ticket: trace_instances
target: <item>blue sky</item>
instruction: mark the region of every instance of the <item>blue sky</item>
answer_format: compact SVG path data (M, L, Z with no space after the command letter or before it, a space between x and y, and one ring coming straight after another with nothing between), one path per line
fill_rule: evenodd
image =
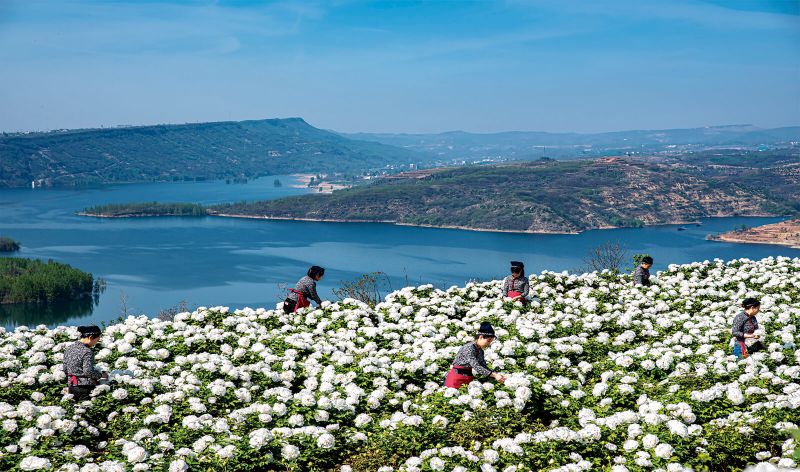
M329 2L183 1L66 1L0 0L0 130L11 131L141 124L197 122L299 116L319 127L348 132L437 132L458 129L479 132L524 130L592 132L751 123L763 127L800 125L800 1L689 1L589 1L567 0L467 2L362 2L342 0Z

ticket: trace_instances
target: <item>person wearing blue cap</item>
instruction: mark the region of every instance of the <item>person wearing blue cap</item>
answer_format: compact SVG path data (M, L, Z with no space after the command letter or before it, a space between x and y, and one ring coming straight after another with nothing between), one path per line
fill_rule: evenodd
M504 279L503 290L503 296L511 298L515 301L519 300L526 304L530 288L528 279L525 277L524 264L519 261L511 261L511 274Z
M89 397L92 391L98 384L99 379L108 378L108 374L96 368L93 350L102 335L99 326L79 326L78 330L81 336L79 340L65 348L64 352L63 369L68 381L68 390L76 401L84 400Z
M476 375L486 378L492 378L499 382L503 383L506 378L504 375L491 371L487 365L484 356L484 349L488 348L496 338L495 332L491 324L487 322L482 322L479 330L475 335L474 340L461 348L458 352L456 356L451 369L448 373L445 380L445 386L452 388L459 388L473 381Z

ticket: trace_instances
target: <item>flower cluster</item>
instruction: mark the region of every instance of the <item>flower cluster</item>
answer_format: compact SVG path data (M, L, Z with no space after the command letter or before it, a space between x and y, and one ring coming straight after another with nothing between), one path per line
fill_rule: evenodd
M375 307L348 299L288 315L277 309L199 308L169 321L134 316L106 328L96 354L99 368L130 371L93 391L90 399L77 403L64 391L63 350L78 337L74 327L22 327L0 335L0 470L118 471L259 470L505 471L653 470L726 469L761 463L765 467L795 467L796 444L792 434L800 417L800 351L796 347L800 317L800 259L772 258L761 260L710 261L669 267L648 287L633 287L628 276L609 272L577 274L545 272L529 277L533 302L526 306L502 297L500 280L440 290L428 285L394 291ZM443 379L458 349L471 340L481 321L491 321L499 337L485 354L489 367L509 375L504 385L480 378L460 390L444 388ZM742 299L750 295L763 300L759 321L765 350L740 360L731 355L730 324Z

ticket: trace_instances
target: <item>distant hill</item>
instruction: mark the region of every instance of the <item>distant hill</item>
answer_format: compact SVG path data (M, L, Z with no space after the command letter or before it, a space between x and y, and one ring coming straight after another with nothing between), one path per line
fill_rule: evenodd
M711 216L780 215L800 213L800 166L797 161L775 156L770 167L741 165L748 156L736 156L709 166L706 156L697 165L680 160L627 158L561 161L545 160L512 165L472 166L425 172L411 173L373 184L335 192L328 195L308 195L269 201L221 205L211 208L210 213L256 217L342 221L367 221L491 230L530 232L577 232L589 229L683 222Z
M412 150L430 153L441 159L468 159L501 158L525 160L545 156L562 158L616 154L631 152L645 153L695 151L718 147L736 148L773 147L792 147L791 142L800 142L800 127L791 127L764 129L749 125L730 125L699 128L659 130L639 130L588 134L533 132L506 132L482 134L457 131L435 134L379 134L359 133L345 135L354 139L369 140Z
M151 126L28 133L0 134L0 186L29 186L34 179L46 185L72 185L126 181L165 180L184 180L251 177L275 174L300 173L351 173L360 175L364 170L427 160L428 156L375 142L354 140L313 127L300 118Z

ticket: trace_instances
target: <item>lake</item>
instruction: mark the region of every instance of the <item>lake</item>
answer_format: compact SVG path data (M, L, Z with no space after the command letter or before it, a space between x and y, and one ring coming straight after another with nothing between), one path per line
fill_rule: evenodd
M780 246L732 244L704 240L707 234L726 231L745 224L752 226L774 222L781 218L718 218L702 220L702 226L686 225L685 232L672 225L645 228L589 231L578 235L541 235L481 232L373 224L276 221L212 217L104 219L77 216L75 212L97 204L147 201L212 203L275 198L305 193L309 190L289 186L297 181L292 176L272 176L241 184L218 182L125 184L74 190L50 189L0 189L0 234L19 240L24 248L15 256L58 260L107 280L107 287L97 300L50 305L0 305L0 323L7 328L18 326L101 323L114 320L123 313L155 316L161 311L184 303L188 306L271 307L286 296L278 284L293 284L314 263L328 269L319 286L321 296L329 298L341 280L350 280L370 271L387 273L391 288L428 283L444 288L474 279L485 280L506 276L510 260L524 260L528 274L546 269L559 271L578 269L590 249L608 241L619 241L630 253L647 252L655 257L654 271L673 263L746 257L754 259L781 255L800 258L800 250ZM284 183L280 188L272 184L277 177Z

